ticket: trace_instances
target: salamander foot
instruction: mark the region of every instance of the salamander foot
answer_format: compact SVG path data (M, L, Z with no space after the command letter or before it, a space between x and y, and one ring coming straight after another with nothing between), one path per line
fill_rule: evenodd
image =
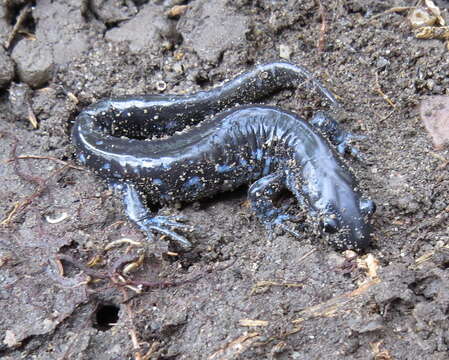
M184 224L178 221L184 218L175 216L174 217L164 216L155 216L138 220L136 222L139 226L147 235L152 241L153 237L153 231L160 233L167 236L178 243L182 248L186 249L190 249L193 247L192 243L183 236L173 230L193 231L194 229L192 226Z
M177 242L180 246L186 250L190 250L193 246L192 243L183 236L177 233L175 230L188 231L190 232L194 230L194 227L181 223L186 219L181 216L166 216L156 215L150 212L143 199L143 193L138 187L131 183L123 183L119 185L122 193L127 215L133 221L139 226L141 230L145 232L149 240L154 240L153 232L157 232L165 235Z
M277 198L286 187L285 182L285 174L282 170L278 172L268 175L258 180L252 184L248 192L248 196L251 202L252 208L258 218L266 227L269 232L271 238L273 237L275 228L280 228L296 237L301 237L299 233L284 223L287 221L294 222L298 222L299 220L297 216L286 214L283 209L276 207L273 202L275 198ZM299 202L302 204L302 197L298 192L297 197Z
M299 219L295 216L293 216L288 214L284 214L279 211L277 216L272 220L270 220L264 221L264 225L265 225L270 235L270 239L274 238L275 233L275 229L277 228L281 229L298 238L302 238L299 232L295 230L291 227L285 224L286 221L295 222Z
M333 117L327 113L322 111L318 111L311 120L310 123L315 127L319 129L329 140L336 148L338 152L342 155L349 154L353 157L358 160L363 161L363 155L356 148L351 145L352 141L357 140L357 141L366 139L366 136L354 134L344 131Z
M352 141L355 140L364 140L368 137L362 135L358 135L350 133L342 133L339 140L340 141L337 145L337 151L342 155L349 154L354 158L360 161L364 161L364 157L362 153L357 149L351 145Z

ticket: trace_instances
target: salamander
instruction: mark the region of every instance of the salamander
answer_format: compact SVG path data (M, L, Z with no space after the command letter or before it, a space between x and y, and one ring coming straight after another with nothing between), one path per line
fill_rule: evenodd
M278 62L258 66L219 87L189 95L148 95L106 99L88 107L79 114L72 129L72 138L77 150L77 159L121 191L128 216L152 239L154 232L165 234L187 250L193 245L182 233L193 229L179 217L162 216L149 210L149 205L171 203L181 201L189 202L212 196L217 193L232 190L244 184L250 184L248 194L252 209L260 221L270 229L280 227L297 236L298 232L285 224L293 218L275 205L275 200L285 188L293 194L300 206L308 209L310 215L318 221L326 234L338 233L330 237L330 242L338 248L365 249L370 241L371 229L368 219L375 209L374 201L361 198L354 177L337 153L349 150L356 156L356 151L349 146L349 140L354 136L341 130L329 113L318 112L309 124L296 114L273 106L245 105L282 89L298 86L301 81L309 81L334 105L339 105L334 96L304 68L287 63ZM332 148L324 135L336 146L337 151Z

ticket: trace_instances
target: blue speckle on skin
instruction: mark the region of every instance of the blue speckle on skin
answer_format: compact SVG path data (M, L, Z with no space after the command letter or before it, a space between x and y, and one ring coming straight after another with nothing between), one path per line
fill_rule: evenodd
M281 224L285 221L290 219L290 216L288 214L285 214L281 215L277 216L277 217L274 222L276 224Z
M123 190L124 186L122 182L119 182L109 181L108 184L111 188L119 191Z
M244 167L248 165L248 162L245 160L247 159L241 158L239 162L240 164L240 165Z
M77 157L80 163L85 164L86 162L86 158L83 152L79 152L81 153L78 153Z
M101 169L106 170L110 170L111 166L111 164L109 163L104 163L101 168Z
M267 211L266 210L266 215L272 217L270 216L277 215L279 211L278 209L272 209Z
M265 160L264 166L262 174L264 176L268 175L270 172L270 167L272 159L271 157L267 157Z
M257 149L257 150L252 152L252 156L257 160L260 161L262 159L263 155L263 150L261 149Z
M167 129L171 129L175 128L179 125L178 121L174 120L172 120L165 124L165 128Z
M216 167L215 167L217 172L219 173L223 173L228 172L233 170L233 167L232 167L228 165L216 165Z
M158 196L160 196L161 200L168 201L172 200L170 199L172 198L168 195L166 194L162 194L162 193Z
M194 188L203 187L204 185L201 181L201 180L198 176L194 176L184 183L183 187L188 188Z
M94 143L97 145L103 145L104 142L102 140L98 140Z
M153 179L152 182L154 185L162 185L163 183L163 181L161 179L157 178L155 179Z

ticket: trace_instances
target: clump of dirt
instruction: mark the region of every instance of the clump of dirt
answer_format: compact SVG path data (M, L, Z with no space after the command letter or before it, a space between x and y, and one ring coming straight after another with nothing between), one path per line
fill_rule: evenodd
M446 359L449 348L449 249L448 148L435 148L420 118L419 105L424 98L449 96L449 65L447 44L441 39L417 39L407 18L409 1L322 1L220 0L213 3L207 0L125 1L29 1L17 0L0 4L0 39L6 47L0 50L0 176L3 187L0 193L0 300L1 356L6 359L33 358L134 359L311 359L315 358L380 359ZM97 177L75 164L69 134L72 121L83 107L103 97L147 93L186 93L211 88L256 64L282 58L307 67L335 93L343 107L334 113L345 129L368 137L356 143L365 160L347 159L364 193L377 202L377 211L372 220L376 235L368 254L338 253L305 222L303 240L279 232L271 239L247 206L245 189L161 212L184 215L197 230L193 236L196 247L191 253L179 253L162 237L151 243L125 218L120 200ZM305 86L270 97L266 102L295 112L308 119L318 110L333 110ZM447 0L434 1L444 19L449 20Z

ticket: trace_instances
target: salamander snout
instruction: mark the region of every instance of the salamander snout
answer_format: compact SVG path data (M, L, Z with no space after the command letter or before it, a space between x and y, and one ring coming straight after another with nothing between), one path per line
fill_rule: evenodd
M375 204L372 200L366 199L360 199L357 207L357 201L352 208L348 203L346 208L342 209L339 213L328 215L320 221L322 229L325 234L330 234L330 241L335 247L342 250L349 249L362 250L367 248L370 244L372 230L371 226L368 222L369 218L374 212L376 208Z
M340 241L345 244L344 248L352 249L357 250L363 250L369 247L371 240L371 234L372 230L370 224L362 222L358 226L351 228L346 232L343 231L340 237Z
M371 226L363 221L363 219L358 219L354 218L352 224L338 224L338 221L326 219L321 222L322 230L324 234L329 234L329 239L330 243L340 250L352 249L357 250L361 250L365 249L370 245L371 235Z

